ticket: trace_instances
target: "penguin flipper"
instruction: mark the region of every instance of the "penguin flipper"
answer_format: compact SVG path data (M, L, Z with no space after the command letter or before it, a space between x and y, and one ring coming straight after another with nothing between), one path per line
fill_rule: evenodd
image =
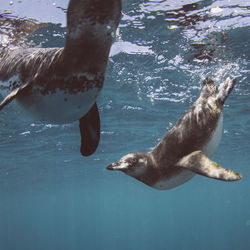
M0 104L0 110L1 110L14 99L19 95L25 90L27 89L30 84L30 82L27 83L13 90L10 94L6 96L2 102Z
M236 79L231 79L228 77L224 82L220 84L219 88L219 92L217 96L217 100L223 105L229 95L233 89L236 83Z
M84 116L79 120L79 124L81 139L81 144L80 151L83 156L89 156L94 153L99 143L100 137L100 118L98 108L96 103L95 103L85 116Z
M189 154L190 155L185 156L178 161L176 165L183 168L187 169L196 173L207 177L225 181L233 181L238 180L242 178L242 175L231 170L222 167L218 164L215 162L211 160L201 151L195 151Z

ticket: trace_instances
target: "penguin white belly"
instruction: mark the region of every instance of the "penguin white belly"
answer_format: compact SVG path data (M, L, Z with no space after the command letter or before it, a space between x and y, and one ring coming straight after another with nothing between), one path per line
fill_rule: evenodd
M203 146L201 150L209 157L211 157L215 152L218 147L221 140L223 128L223 115L222 112L218 121L217 126L210 139L207 144Z
M16 101L24 112L28 113L31 117L41 121L55 123L65 123L72 122L78 120L82 117L88 112L95 102L99 91L96 87L84 92L80 92L73 94L64 93L64 92L57 89L56 93L46 95L36 94L31 95L27 96L21 96L16 98Z
M160 180L153 185L152 187L158 189L162 190L166 190L171 189L182 184L183 184L192 178L195 174L195 173L188 170L180 170L176 175L171 177L172 178L164 179Z
M152 186L157 189L164 190L171 189L184 183L188 181L194 176L195 176L195 173L191 171L183 169L181 169L178 173L170 178L160 180ZM222 113L218 121L217 126L210 139L202 148L201 150L209 157L215 152L220 142L222 134L223 124L223 116Z

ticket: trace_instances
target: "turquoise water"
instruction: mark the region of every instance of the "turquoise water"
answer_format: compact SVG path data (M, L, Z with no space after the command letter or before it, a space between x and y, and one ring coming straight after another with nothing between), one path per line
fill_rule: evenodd
M118 250L199 250L213 249L218 250L246 250L250 248L250 170L249 166L250 154L250 95L249 72L250 39L249 26L250 22L249 1L244 0L220 1L161 1L142 1L131 0L124 2L122 18L116 40L112 48L104 86L98 100L100 111L102 132L100 144L96 153L90 157L84 159L79 152L80 139L77 122L63 125L43 124L23 115L10 105L0 112L0 250L97 250L101 249ZM119 172L106 171L105 167L125 154L136 151L147 151L153 148L178 119L197 98L202 81L207 76L213 77L218 84L228 76L237 78L237 85L224 106L224 127L222 141L213 159L221 165L243 174L243 180L231 183L221 182L196 175L192 180L172 190L166 191L155 190ZM1 14L7 10L14 13L9 19L35 18L40 22L52 22L47 26L43 27L35 32L40 35L28 39L35 46L64 46L65 18L63 8L67 7L67 0L57 5L50 1L37 1L28 4L24 1L13 1L0 7ZM2 34L6 24L2 22Z

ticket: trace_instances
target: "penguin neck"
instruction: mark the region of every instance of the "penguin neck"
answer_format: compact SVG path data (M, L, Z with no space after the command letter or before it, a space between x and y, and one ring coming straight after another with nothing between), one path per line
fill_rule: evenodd
M139 174L136 174L131 177L133 177L138 180L149 186L151 186L160 178L160 174L162 173L159 172L158 165L152 153L152 151L149 152L141 153L143 155L144 161L146 158L146 165L144 171L138 171Z
M121 10L121 0L71 0L68 7L67 16L67 31L65 49L65 60L76 69L80 64L88 71L99 71L105 72L108 57L113 38L114 38L116 29L119 23Z

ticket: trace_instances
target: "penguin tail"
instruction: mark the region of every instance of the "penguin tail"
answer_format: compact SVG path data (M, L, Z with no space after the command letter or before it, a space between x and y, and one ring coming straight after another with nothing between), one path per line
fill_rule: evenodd
M216 85L215 84L212 78L208 77L207 76L203 82L203 86L209 85L207 86L211 85L210 86Z
M200 94L203 99L206 99L210 97L211 96L216 96L217 94L217 87L215 83L212 78L208 77L207 76L203 82L203 86L201 90L201 93Z
M217 96L217 100L222 106L233 89L236 83L236 79L230 79L229 77L222 83L221 83L218 89L219 92Z

